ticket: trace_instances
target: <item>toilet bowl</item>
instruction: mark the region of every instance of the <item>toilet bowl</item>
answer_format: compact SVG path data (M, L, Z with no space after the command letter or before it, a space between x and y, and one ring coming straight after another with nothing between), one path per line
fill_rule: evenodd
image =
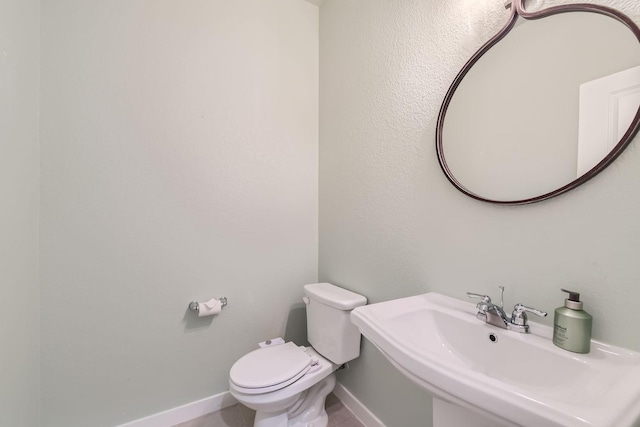
M303 299L307 306L308 337L311 347L299 346L292 342L257 349L240 358L232 367L229 374L229 391L239 402L256 411L254 427L327 427L328 419L324 406L325 398L334 388L336 381L334 372L342 364L359 356L360 344L360 333L350 321L349 314L353 308L366 304L365 297L327 283L304 286L305 295Z
M320 355L311 347L299 347L290 341L282 345L255 350L237 361L230 373L230 392L239 402L256 411L255 427L309 426L326 426L326 413L324 409L324 401L335 385L335 376L333 372L339 367Z

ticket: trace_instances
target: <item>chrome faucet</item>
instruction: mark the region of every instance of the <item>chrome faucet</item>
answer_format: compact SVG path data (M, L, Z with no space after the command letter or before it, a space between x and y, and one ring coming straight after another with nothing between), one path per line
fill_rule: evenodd
M500 305L493 304L489 296L470 292L466 294L471 298L477 298L481 300L476 306L478 310L476 317L484 322L501 328L515 331L521 333L529 333L529 329L528 320L526 312L530 312L542 317L548 316L546 312L531 308L519 303L514 306L514 310L509 318L505 312L503 306L504 286L499 287L501 293L500 300Z

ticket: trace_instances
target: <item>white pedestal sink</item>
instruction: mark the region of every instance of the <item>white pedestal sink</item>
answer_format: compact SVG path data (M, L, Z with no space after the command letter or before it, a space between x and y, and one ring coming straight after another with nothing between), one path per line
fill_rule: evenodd
M351 315L352 321L369 340L405 375L439 399L434 402L435 427L457 427L452 419L476 415L471 425L503 426L544 427L640 427L640 354L592 340L591 352L585 355L568 352L554 346L551 340L551 328L532 323L530 334L521 334L486 324L477 319L475 305L436 293L415 296L356 308Z
M518 427L516 424L501 420L481 415L476 412L469 410L459 406L434 397L433 400L433 427L440 427Z

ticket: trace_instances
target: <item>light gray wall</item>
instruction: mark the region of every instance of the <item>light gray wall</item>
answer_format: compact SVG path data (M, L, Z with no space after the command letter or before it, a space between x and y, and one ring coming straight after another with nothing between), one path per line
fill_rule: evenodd
M451 81L467 59L507 19L502 1L432 0L327 0L321 8L320 51L321 62L320 153L320 278L362 293L375 302L432 291L466 300L466 290L497 295L497 285L506 285L506 304L521 302L551 312L564 301L559 287L581 290L587 310L594 315L594 338L640 351L640 336L634 326L640 323L637 302L640 298L640 266L637 261L640 248L640 222L636 219L640 204L640 152L637 139L610 168L578 190L546 202L520 207L501 207L474 201L452 187L441 172L435 153L435 126L440 104ZM430 398L399 375L369 343L365 343L362 356L340 375L340 381L390 427L425 426L430 424ZM616 5L640 23L640 7L636 1L611 1L605 4ZM559 2L544 2L545 7Z
M267 338L278 336L304 340L302 285L317 281L318 71L318 7L302 0L171 1L167 0L113 1L61 0L42 3L42 207L41 222L43 389L43 419L46 427L112 426L228 390L228 371L233 362ZM189 301L228 296L229 306L216 318L197 319L186 310Z
M0 0L0 198L2 205L0 212L0 426L33 427L38 425L39 409L39 310L38 265L38 107L39 77L39 0Z

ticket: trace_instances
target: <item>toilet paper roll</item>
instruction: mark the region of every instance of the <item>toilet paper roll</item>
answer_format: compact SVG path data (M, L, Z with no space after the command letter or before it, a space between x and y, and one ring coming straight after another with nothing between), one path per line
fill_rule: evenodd
M222 307L222 301L213 298L208 301L198 304L199 309L198 310L198 317L202 317L216 315L221 313Z

